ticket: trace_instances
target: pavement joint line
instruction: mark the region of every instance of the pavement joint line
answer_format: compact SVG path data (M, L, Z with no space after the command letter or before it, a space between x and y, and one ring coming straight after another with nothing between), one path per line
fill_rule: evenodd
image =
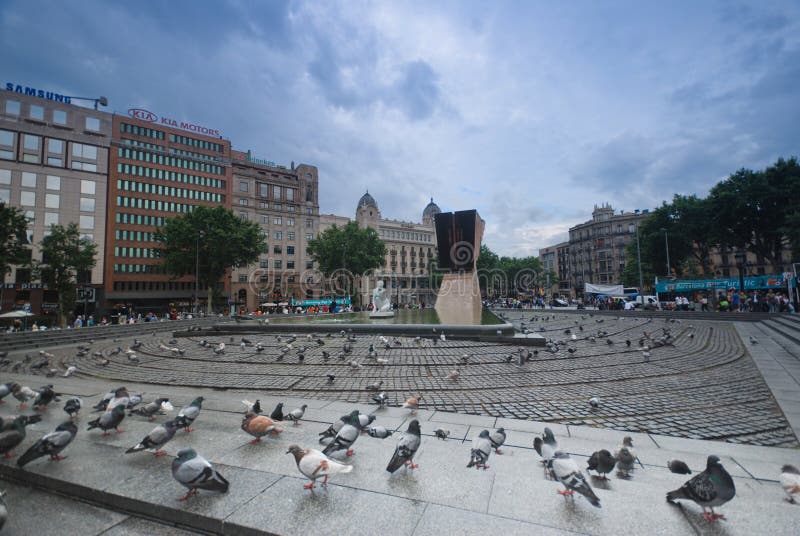
M486 508L484 512L482 513L489 514L489 508L491 504L491 500L494 492L494 487L496 479L497 474L496 472L492 474L492 480L490 486L489 493L487 499Z
M737 465L747 474L749 475L751 479L756 480L758 480L748 469L736 460L736 458L731 455L732 456L729 456L734 462Z
M427 510L431 503L427 502L426 502L422 512L418 518L415 524L413 529L410 534L413 536L416 532Z
M287 475L280 475L280 477L268 485L263 489L257 493L253 495L250 499L245 502L241 504L229 514L222 520L223 528L229 518L237 513L242 509L254 501L262 494L274 486L279 482L285 479Z

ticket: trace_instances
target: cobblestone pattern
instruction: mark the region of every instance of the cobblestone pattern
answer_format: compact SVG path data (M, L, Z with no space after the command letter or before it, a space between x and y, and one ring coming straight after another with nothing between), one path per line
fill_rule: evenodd
M360 335L351 343L352 352L343 354L344 334L321 337L298 335L287 351L289 334L247 337L253 344L260 343L266 348L260 353L252 346L240 347L240 338L209 337L210 347L201 347L199 338L186 338L171 342L165 333L142 337L142 347L135 351L140 363L131 362L123 350L133 341L100 341L91 349L104 355L75 357L73 349L56 351L62 368L76 364L81 374L122 381L264 390L269 392L358 403L369 401L374 394L365 387L382 380L391 405L400 405L409 396L420 394L424 397L421 407L437 410L575 424L686 437L765 445L797 446L798 441L738 335L729 323L581 315L524 311L503 314L518 329L536 332L558 344L558 350L522 348L509 344L440 340L434 334L429 338L390 338L387 350L379 335ZM650 359L645 363L640 338L657 339L667 329L673 337L673 344L650 349ZM520 350L537 352L520 367L516 362ZM380 364L368 355L370 344L387 364ZM600 398L600 407L593 411L587 402L592 395ZM223 341L227 346L219 356L211 350ZM448 379L448 374L457 368L461 375L456 381ZM183 357L165 348L177 347L184 351ZM332 385L327 382L328 373L336 377ZM352 368L350 361L358 362L363 368ZM123 352L110 354L119 345Z

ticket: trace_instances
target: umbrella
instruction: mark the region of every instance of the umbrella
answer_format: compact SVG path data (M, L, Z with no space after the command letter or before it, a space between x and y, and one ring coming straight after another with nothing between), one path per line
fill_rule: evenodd
M15 310L2 314L0 314L0 318L23 318L33 316L35 316L31 313L27 312L23 310Z

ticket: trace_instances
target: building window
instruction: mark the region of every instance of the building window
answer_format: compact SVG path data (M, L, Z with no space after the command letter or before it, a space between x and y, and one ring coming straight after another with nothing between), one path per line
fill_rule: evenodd
M313 226L313 220L311 219L306 219L306 228L312 228Z
M313 238L313 233L306 233L306 240L312 240Z
M87 116L85 122L85 126L86 130L98 132L100 129L100 122L99 118Z
M257 183L258 196L262 197L268 197L268 185L263 183Z
M249 215L248 212L244 211L242 211L239 213L240 219L244 220L248 220L249 219Z
M273 263L274 268L278 269L282 268L282 260L278 259L277 259L275 260L274 261L274 265Z
M60 198L59 194L51 194L47 193L45 197L45 207L51 209L59 209L60 202Z
M295 190L292 188L286 188L285 191L286 200L289 201L294 201L294 194Z
M287 246L286 251L287 255L294 255L295 251L295 247L293 246Z
M248 203L248 199L244 198L240 198L242 199L239 199L239 205L242 206L248 206L249 202Z
M13 115L17 116L20 115L20 101L6 100L5 113L8 115Z
M11 147L14 143L14 132L5 130L0 130L0 145Z
M60 176L49 175L47 176L46 187L49 190L60 190Z
M291 260L287 260L287 263L286 268L289 269L294 269L295 267L295 261Z
M282 240L282 232L280 231L275 231L274 234L274 239L277 240Z
M27 134L23 134L23 145L24 149L34 151L39 151L40 137L38 136Z
M36 105L30 105L29 116L31 119L43 121L44 119L44 108L40 106Z
M313 261L309 260L310 261L306 261L306 269L313 269Z
M280 216L276 216L275 218L274 216L273 223L275 225L281 225L282 221Z
M94 216L82 215L79 218L79 225L81 229L94 229Z
M29 188L36 188L37 184L37 176L35 173L27 172L22 172L22 179L21 183L22 187Z
M245 181L240 181L239 187L239 191L242 192L248 192L249 190L249 183Z
M273 253L276 254L281 254L282 252L282 246L280 245L274 245L273 248Z
M306 192L306 201L309 202L313 202L313 192L312 188L308 188Z
M286 218L286 225L292 227L290 226L294 226L295 221L294 218Z
M6 185L10 185L11 183L11 171L8 169L0 169L0 184Z
M281 200L281 187L274 184L273 189L273 198L277 200Z
M10 204L10 190L6 189L0 189L0 203L3 203L7 205Z
M44 219L44 224L47 229L52 225L57 225L59 222L59 217L58 213L50 212L45 212Z
M95 199L82 197L80 199L80 211L87 212L94 212L95 208Z
M241 282L247 282L247 275L245 274L239 274L238 277L238 281Z
M57 139L48 139L48 153L62 155L64 150L64 141Z
M96 182L89 180L81 180L81 194L93 195L95 194Z
M293 232L287 232L287 240L290 241L294 241L295 239L295 233Z
M264 209L268 209L269 207L268 202L264 201L259 201L259 208Z
M67 112L63 110L53 110L53 123L60 125L67 125Z
M92 160L97 160L97 148L96 146L77 143L72 143L72 157L78 157L83 159Z

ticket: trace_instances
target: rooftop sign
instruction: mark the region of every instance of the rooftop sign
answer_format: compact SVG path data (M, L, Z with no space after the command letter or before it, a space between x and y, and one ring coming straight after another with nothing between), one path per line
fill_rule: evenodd
M219 130L209 128L198 124L181 121L165 116L160 116L154 113L144 109L132 108L128 110L128 115L132 118L177 128L189 131L195 133L213 137L221 137Z
M45 90L20 85L8 82L5 86L6 90L22 94L46 99L69 104L71 103L71 97Z

